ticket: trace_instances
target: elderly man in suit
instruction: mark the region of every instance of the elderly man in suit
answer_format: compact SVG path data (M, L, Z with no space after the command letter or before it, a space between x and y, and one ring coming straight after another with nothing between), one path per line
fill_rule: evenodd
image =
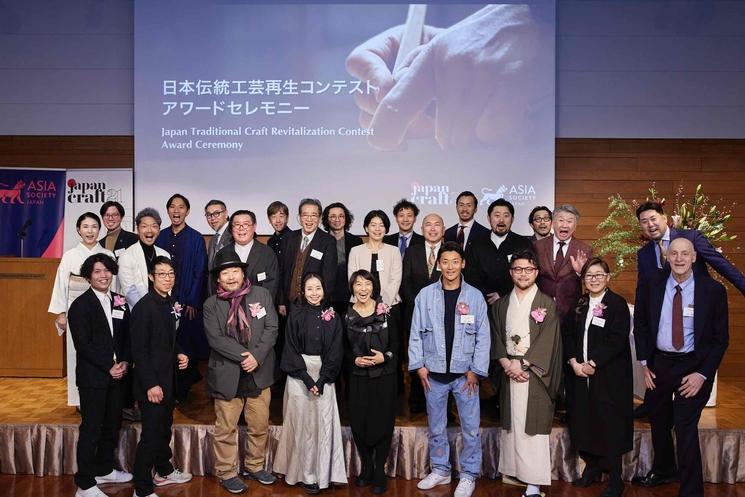
M138 241L138 236L134 233L123 230L121 226L122 220L125 214L125 209L119 202L113 201L106 201L100 209L100 214L104 225L107 229L107 233L99 242L101 246L114 253L116 259L129 247Z
M169 252L154 245L160 231L160 227L162 222L161 217L157 210L148 207L141 210L135 218L139 241L131 246L119 257L118 292L125 295L130 305L134 306L148 291L150 284L148 277L149 271L155 258L161 256L170 257Z
M650 488L680 479L679 497L703 496L703 480L698 432L698 421L711 391L715 373L721 362L728 345L728 309L726 292L723 286L706 275L693 270L698 257L693 242L683 236L670 241L665 258L671 270L649 276L636 303L634 332L637 358L643 363L654 452L655 456L651 470L646 476L633 478L633 483ZM671 429L675 430L677 451L674 450Z
M229 224L229 230L232 234L232 242L221 249L218 253L229 251L236 253L242 262L246 264L246 276L253 285L264 287L270 292L272 299L276 298L280 277L277 259L273 250L255 239L256 221L255 215L252 211L244 210L236 210L231 217ZM214 289L217 282L217 273L212 271L210 286Z
M576 208L569 204L563 204L555 209L553 213L553 236L537 240L534 244L540 271L537 282L541 291L554 299L561 319L572 309L581 295L582 289L581 281L579 276L582 268L588 259L592 257L592 250L590 246L574 237L580 215Z
M214 440L215 470L222 486L231 493L239 493L248 489L238 475L238 423L242 410L248 424L247 445L244 476L264 484L273 484L276 478L264 469L269 421L270 387L275 382L274 347L278 330L278 322L270 290L253 284L246 274L246 264L233 251L223 250L218 253L213 270L217 277L216 293L204 303L204 324L211 351L207 375L208 392L214 399L216 418Z
M475 216L478 206L478 200L473 192L467 191L463 191L456 197L456 208L459 219L458 223L447 229L444 236L445 241L454 241L460 244L463 249L467 250L474 241L480 238L488 238L490 233L488 228L475 221Z
M280 290L277 297L279 304L278 310L281 315L287 315L287 305L292 304L299 304L301 295L301 280L306 273L313 272L319 274L323 277L325 298L329 299L334 292L337 267L336 241L332 236L318 229L323 209L319 200L307 198L300 201L298 209L298 219L301 226L300 230L294 231L285 236L282 241L280 261L281 283Z
M210 240L207 251L208 257L207 268L210 273L214 265L214 260L216 255L219 250L233 242L232 234L229 228L228 223L229 214L226 205L222 200L212 199L205 206L204 211L204 215L208 224L213 231L214 229L214 234ZM214 287L208 283L208 296L214 295Z
M77 447L76 497L106 497L96 485L100 484L128 482L132 479L132 474L115 469L115 455L122 418L122 405L124 394L122 380L128 372L131 361L129 335L129 309L124 297L110 291L111 282L118 269L116 262L108 255L100 253L88 257L81 266L79 274L92 284L90 288L71 304L68 314L76 355L76 381L80 394L81 422Z

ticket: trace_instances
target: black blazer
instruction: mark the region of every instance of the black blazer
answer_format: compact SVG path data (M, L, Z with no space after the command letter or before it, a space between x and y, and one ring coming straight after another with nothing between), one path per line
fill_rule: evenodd
M713 381L714 375L720 364L728 345L729 334L728 329L728 306L725 288L719 283L708 276L694 273L695 282L694 295L694 353L696 361L695 371L706 377L708 381ZM643 288L643 295L639 295L635 307L634 332L637 360L647 360L648 366L653 372L658 330L666 285L670 272L665 272L650 276Z
M475 221L474 221L464 250L467 250L476 240L483 239L489 239L491 230L488 228ZM458 223L446 230L444 236L444 240L456 242L459 223Z
M466 282L478 288L485 297L488 293L496 292L502 297L509 293L514 286L509 272L511 255L515 253L532 248L531 242L525 237L510 231L498 250L489 237L477 239L471 245L469 237L469 248L466 252L466 264L464 274Z
M138 242L139 239L137 234L130 232L126 231L122 229L119 234L117 238L112 252L116 253L116 251L121 249L125 249ZM98 241L100 245L105 248L105 237Z
M70 329L76 352L76 385L81 388L106 388L114 380L109 373L114 364L114 355L116 353L117 362L131 362L131 354L129 340L129 329L130 313L127 303L114 307L112 301L112 310L123 311L122 318L117 318L112 315L113 337L108 324L107 318L100 301L93 289L89 288L72 303L67 314L70 325ZM112 292L112 296L123 297Z
M423 236L415 232L413 232L407 249L415 245L424 245L425 240ZM384 243L392 245L398 247L399 241L399 232L392 234L387 235L383 238Z
M337 267L336 280L333 298L332 301L336 303L349 302L351 295L349 289L349 281L347 277L347 265L350 251L353 247L361 245L363 241L361 237L352 234L346 231L344 236L345 256L345 261L343 265L337 261Z
M324 281L324 300L329 301L334 291L336 280L337 263L336 240L330 235L318 228L303 255L305 259L303 274L311 272L320 274ZM281 284L277 299L278 305L285 305L289 303L289 291L296 258L301 246L303 236L301 230L296 230L283 237L280 258ZM314 250L321 253L320 260L311 256Z
M137 303L132 310L130 331L132 354L134 363L133 388L134 398L139 401L147 401L147 391L154 386L160 386L164 394L164 400L172 400L175 388L175 378L178 364L177 355L182 353L176 340L177 330L177 323L176 316L172 313L174 302L170 297L163 298L152 289L141 299Z
M285 226L285 228L281 232L272 234L267 240L267 246L272 249L277 257L278 261L281 265L281 253L282 240L293 231L289 227Z
M400 291L400 295L406 307L413 309L415 299L419 292L425 287L437 281L442 273L435 267L432 272L432 276L428 275L427 264L427 246L423 244L421 245L413 245L408 248L403 259L402 280Z
M253 285L260 286L268 290L273 300L276 298L280 278L279 267L276 256L273 250L255 239L246 262L247 266L246 271L246 275ZM230 244L222 248L218 253L226 251L235 252L235 243L231 242ZM216 288L217 280L217 274L211 274L210 277L212 288ZM263 278L259 281L259 275Z
M588 379L576 376L572 370L567 371L566 383L573 382L573 388L568 388L568 403L570 431L575 448L596 454L607 456L622 454L633 448L633 386L632 363L629 339L630 315L627 303L624 298L608 289L601 302L605 307L602 311L603 326L592 322L588 327L588 357L583 357L583 344L587 314L592 311L589 306L589 298L586 294L580 299L575 309L568 314L567 321L571 324L563 327L563 346L566 359L575 358L579 363L591 360L597 365L596 372Z

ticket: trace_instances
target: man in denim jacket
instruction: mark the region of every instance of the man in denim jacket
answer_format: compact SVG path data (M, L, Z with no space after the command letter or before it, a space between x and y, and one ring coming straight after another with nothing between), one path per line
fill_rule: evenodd
M409 370L417 372L425 392L429 425L429 444L432 472L419 482L417 488L426 490L451 482L446 417L448 395L451 391L455 398L461 423L464 446L460 458L460 481L455 492L455 497L471 497L481 468L481 457L479 379L487 376L490 352L490 331L486 303L480 291L466 283L462 278L465 261L463 249L455 242L445 242L439 251L437 260L442 275L440 280L422 289L416 298L409 342Z

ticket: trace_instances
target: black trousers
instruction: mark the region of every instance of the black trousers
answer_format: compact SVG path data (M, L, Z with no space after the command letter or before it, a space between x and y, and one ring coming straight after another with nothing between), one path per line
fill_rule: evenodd
M697 394L689 399L677 393L683 377L694 372L697 365L693 353L674 357L655 351L650 369L656 376L655 383L656 389L647 391L646 400L649 410L649 416L654 453L653 471L661 473L671 473L676 471L676 455L671 429L675 430L677 446L677 465L681 479L679 497L698 496L703 495L703 479L698 430L698 423L703 409L710 395L713 384L713 378L707 379Z
M115 468L115 451L117 447L122 418L122 404L123 394L120 381L112 381L108 388L79 388L80 402L80 407L82 419L79 429L79 435L76 453L78 470L75 475L75 483L81 489L86 490L96 485L95 477L109 474Z
M622 472L622 455L619 454L602 456L583 451L580 451L580 455L586 463L585 472L590 471L591 473L600 472L609 472L609 479L608 483L609 487L617 489L623 487Z
M153 467L160 476L170 475L175 469L170 461L172 456L170 445L173 420L173 409L174 405L172 400L165 400L160 404L155 404L145 401L139 402L142 419L142 433L137 447L133 475L136 494L141 497L153 494L154 487L152 475Z
M362 469L358 478L372 480L376 486L385 486L387 481L384 468L390 449L395 422L396 400L396 374L390 374L374 377L350 374L349 402L350 424L355 444L362 463Z

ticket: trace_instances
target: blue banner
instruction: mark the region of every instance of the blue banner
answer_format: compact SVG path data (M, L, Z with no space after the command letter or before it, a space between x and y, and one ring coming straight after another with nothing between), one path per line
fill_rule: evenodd
M57 258L62 257L65 195L65 170L25 169L0 169L0 245L0 256L38 257Z

